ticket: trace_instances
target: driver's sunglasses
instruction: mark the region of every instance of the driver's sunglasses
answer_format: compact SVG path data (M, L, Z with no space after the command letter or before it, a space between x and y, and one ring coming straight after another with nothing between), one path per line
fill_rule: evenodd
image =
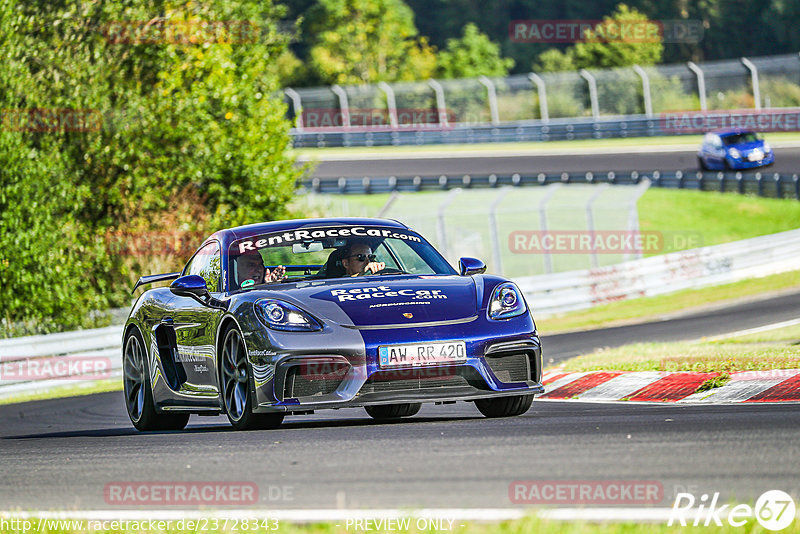
M351 258L355 258L360 262L364 262L368 260L369 262L373 262L377 259L376 258L375 254L371 254L359 253L360 254L355 254L348 257Z

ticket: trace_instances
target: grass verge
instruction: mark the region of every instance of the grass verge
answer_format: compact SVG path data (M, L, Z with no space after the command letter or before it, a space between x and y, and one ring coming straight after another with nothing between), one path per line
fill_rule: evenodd
M572 522L549 520L531 516L523 519L498 522L479 522L455 521L452 531L458 534L521 534L525 533L550 534L655 534L680 532L712 534L736 531L751 533L769 532L759 526L753 517L746 518L747 524L744 528L733 528L723 521L723 527L667 526L666 522L639 524L628 522L589 523L580 521ZM254 533L315 534L345 534L366 532L363 528L348 527L344 520L340 524L326 523L303 525L283 523L275 530L259 529L247 530ZM369 532L382 533L386 532L401 533L426 533L441 532L441 530L417 528L413 519L408 529L391 528L387 529L376 526L375 522L370 523ZM91 531L98 533L156 532L147 529L145 521L145 527L141 529L106 530L102 528ZM788 534L800 533L800 522L796 521L780 532ZM82 532L81 529L56 529L45 530L50 533L55 534ZM215 528L203 532L238 532L232 529ZM157 532L177 533L183 531L168 527ZM13 531L0 529L2 533ZM37 524L32 527L37 530Z
M651 343L637 343L614 348L600 350L570 359L563 363L564 371L579 372L599 370L638 371L665 371L672 372L685 371L722 373L713 381L700 387L709 389L723 385L729 378L730 373L741 371L762 371L780 369L800 369L800 347L797 343L797 325L764 333L762 337L748 337L744 339L703 340L691 342Z
M114 391L121 391L123 387L121 378L112 378L81 384L67 385L55 388L47 391L27 393L0 398L0 405L20 403L32 401L79 396Z
M670 314L702 308L709 305L719 305L735 302L745 298L782 290L800 289L800 270L700 289L689 289L665 295L615 302L587 309L549 317L537 318L537 326L540 332L547 334L629 324L657 319ZM534 316L536 318L536 302L530 302Z

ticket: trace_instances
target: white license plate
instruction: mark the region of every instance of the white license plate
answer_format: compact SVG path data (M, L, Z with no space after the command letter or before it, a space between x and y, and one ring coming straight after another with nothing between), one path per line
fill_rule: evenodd
M750 154L748 157L749 161L753 162L754 161L760 161L764 158L763 157L761 154L753 153L755 154Z
M462 362L466 361L466 346L464 341L454 341L450 342L444 342L379 346L378 351L380 368L403 366L416 366L433 365L447 363Z

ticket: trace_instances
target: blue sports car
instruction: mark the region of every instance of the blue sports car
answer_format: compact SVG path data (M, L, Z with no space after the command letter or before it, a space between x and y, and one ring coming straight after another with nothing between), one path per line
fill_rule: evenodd
M752 131L737 129L725 129L711 132L705 134L702 145L697 155L700 169L705 170L739 170L767 166L774 164L774 154L769 144Z
M534 321L519 288L508 279L486 274L483 261L461 257L458 272L421 236L395 220L344 218L268 222L218 231L207 238L180 272L141 277L134 288L154 282L172 281L170 287L150 288L138 298L125 325L123 339L124 392L126 407L133 425L140 430L179 429L186 425L190 414L227 416L234 429L276 428L286 416L308 414L320 409L363 406L371 417L381 420L415 415L423 403L472 402L487 417L514 416L529 410L534 394L543 393L541 345Z

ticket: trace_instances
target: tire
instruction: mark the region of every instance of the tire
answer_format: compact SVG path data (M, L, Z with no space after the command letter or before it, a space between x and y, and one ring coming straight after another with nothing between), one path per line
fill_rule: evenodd
M421 403L405 403L407 404L386 405L366 406L365 409L368 415L374 419L379 420L385 420L398 419L404 417L409 417L414 415L420 411L421 407Z
M701 171L705 171L709 170L705 162L702 158L698 156L697 161L698 159L698 166Z
M153 397L145 355L144 342L138 329L133 329L126 337L123 346L123 380L126 409L135 428L140 431L177 430L183 429L188 422L190 414L186 413L164 414L157 413Z
M516 416L523 414L530 408L534 397L533 395L519 395L521 396L500 397L502 398L476 400L475 404L479 411L485 416L490 418Z
M220 352L219 372L222 398L222 408L235 430L254 430L273 429L280 426L284 418L284 414L257 414L252 411L252 396L251 386L252 382L244 344L240 332L235 326L231 326L224 332L222 348Z

